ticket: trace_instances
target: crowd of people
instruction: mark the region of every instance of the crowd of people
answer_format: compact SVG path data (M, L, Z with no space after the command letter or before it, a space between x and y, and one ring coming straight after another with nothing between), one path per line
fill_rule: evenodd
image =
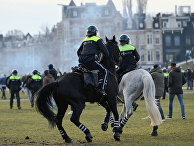
M10 92L10 109L14 108L13 107L13 100L16 96L17 102L17 107L20 111L21 107L20 100L20 91L21 91L27 94L31 104L31 107L34 107L34 97L36 92L43 86L49 83L53 82L62 75L62 74L59 69L56 70L51 63L48 66L48 70L45 70L43 74L39 74L41 73L36 70L33 70L31 74L24 75L20 77L19 75L18 77L18 72L17 70L13 70L9 76L3 75L1 79L0 77L0 83L2 94L2 99L6 99L6 88L8 88ZM66 72L62 73L65 74L65 73Z

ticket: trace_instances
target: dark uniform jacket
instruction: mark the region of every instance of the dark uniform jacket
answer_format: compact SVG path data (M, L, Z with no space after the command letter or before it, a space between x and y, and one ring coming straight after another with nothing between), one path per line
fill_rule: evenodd
M77 52L77 54L78 56L83 55L92 55L99 54L101 51L105 56L109 56L109 53L102 39L96 36L91 36L93 37L87 37L83 40L81 45Z
M164 88L164 78L162 70L160 67L158 67L156 68L151 70L150 72L155 84L155 90L156 88L155 96L161 96L159 97L163 96Z
M169 74L169 78L168 82L169 92L171 94L183 94L182 86L186 83L186 81L184 75L181 71L180 68L176 67L178 68L174 68Z
M127 44L123 44L125 45L119 46L120 53L121 51L122 60L122 64L120 66L120 70L124 70L123 71L127 70L131 70L136 68L137 66L137 62L139 61L140 57L134 46Z
M41 76L37 75L39 74L34 74L36 75L33 75L31 79L30 85L31 89L30 87L31 90L35 90L35 91L41 88L42 84L42 80Z
M9 84L7 86L10 90L19 91L21 90L21 86L20 88L21 82L20 77L16 75L11 75L13 76L9 76L7 80L7 84Z

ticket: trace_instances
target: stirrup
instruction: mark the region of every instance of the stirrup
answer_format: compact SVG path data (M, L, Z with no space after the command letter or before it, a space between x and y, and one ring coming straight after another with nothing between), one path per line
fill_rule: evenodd
M99 90L98 88L97 93L99 93L104 96L106 96L107 95L104 90L100 89Z

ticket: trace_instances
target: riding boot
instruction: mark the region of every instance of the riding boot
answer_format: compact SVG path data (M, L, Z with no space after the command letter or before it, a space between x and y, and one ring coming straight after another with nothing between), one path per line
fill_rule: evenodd
M103 96L106 96L107 94L105 92L106 87L107 83L107 82L106 80L104 84L102 79L99 80L99 85L97 90L97 94L98 93Z

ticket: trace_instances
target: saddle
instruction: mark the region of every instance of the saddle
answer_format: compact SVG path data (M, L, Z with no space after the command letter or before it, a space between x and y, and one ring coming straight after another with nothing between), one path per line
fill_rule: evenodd
M90 71L87 67L82 64L78 64L80 65L71 68L72 72L76 72L81 73L83 74L85 87L88 87L97 88L99 84L98 80L98 76L99 70L94 70Z

